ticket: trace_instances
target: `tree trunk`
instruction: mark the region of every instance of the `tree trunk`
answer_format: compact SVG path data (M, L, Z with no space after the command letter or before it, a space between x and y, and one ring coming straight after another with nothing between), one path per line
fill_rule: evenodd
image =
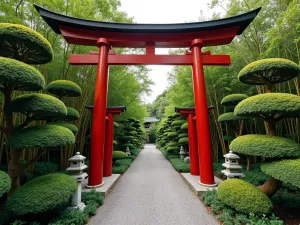
M282 182L273 178L274 177L270 177L268 181L267 181L262 185L258 187L259 189L265 193L268 197L272 197L278 190L281 186L281 184Z
M266 82L266 93L271 93L272 91L272 86L273 86L270 82Z
M8 195L10 195L16 190L20 187L20 175L23 173L24 169L22 165L21 166L20 161L22 154L22 150L19 150L12 148L10 150L10 159L11 157L8 167L8 174L10 177L12 182L11 184L11 188L8 193Z
M247 171L250 171L251 165L251 160L250 156L247 156Z
M267 120L268 128L268 135L272 136L276 136L276 121L273 119L269 120Z

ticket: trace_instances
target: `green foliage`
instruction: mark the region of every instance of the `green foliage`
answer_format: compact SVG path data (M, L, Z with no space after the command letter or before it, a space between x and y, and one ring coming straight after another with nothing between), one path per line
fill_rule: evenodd
M6 203L6 209L14 215L19 216L29 214L35 214L48 211L54 209L59 206L68 202L70 198L77 188L77 183L74 178L68 175L55 173L38 177L30 181L25 184L19 189L14 192L8 199Z
M8 192L11 186L11 182L10 178L4 171L0 171L0 197L7 192Z
M115 168L116 167L124 165L128 167L131 165L132 161L132 159L128 157L127 158L121 159L116 160L114 164Z
M49 125L44 125L42 126L35 126L26 128L20 131L15 133L8 139L6 143L7 145L17 149L28 148L53 148L66 145L75 143L75 139L74 135L70 130L66 128L61 126Z
M45 175L50 173L54 173L54 172L58 171L59 165L54 163L48 162L35 162L34 165L34 175L37 176Z
M233 115L235 114L232 112L226 112L228 113L221 114L218 118L218 122L225 122L237 120L243 120L248 118L245 117Z
M245 99L249 97L250 96L248 96L244 94L231 94L226 96L221 100L221 104L224 106L235 106L240 102Z
M85 209L84 207L84 211L83 212L89 216L93 216L96 215L97 205L97 203L93 201L91 201L87 203Z
M181 127L182 130L187 130L188 128L188 123L184 123Z
M180 133L178 136L178 138L188 137L188 133Z
M67 115L61 119L64 119L62 120L72 121L76 120L80 118L80 116L79 112L75 109L71 107L67 107Z
M73 132L73 133L77 133L78 131L78 130L77 126L71 123L63 122L50 122L52 123L47 123L47 125L52 125L61 126L66 128Z
M231 141L235 139L235 137L233 136L228 135L224 135L223 138L225 141Z
M186 120L174 120L171 124L171 126L175 126L184 124L185 122L186 124Z
M167 136L171 138L172 137L177 137L178 135L178 133L176 132L168 132Z
M172 165L175 169L176 170L179 172L186 173L190 172L190 164L183 161L183 159L176 158L172 158L169 160Z
M88 204L90 202L94 202L98 205L96 206L102 206L104 202L104 198L98 191L97 193L95 189L93 189L89 192L83 192L82 195L82 201L86 204Z
M262 164L261 166L261 170L268 175L287 184L290 184L296 187L300 188L300 159L296 159L292 160L283 160L270 163Z
M68 211L64 211L59 218L54 219L49 225L83 225L87 223L88 221L88 216L85 212L78 210L66 210Z
M177 146L170 146L166 148L166 151L170 152L173 151L179 151L179 147Z
M220 200L226 204L232 207L238 211L246 213L265 214L269 213L272 209L272 204L268 197L260 190L256 187L244 181L237 179L231 179L222 182L219 186L217 191L217 195Z
M28 114L33 114L33 118L36 120L39 119L43 120L49 118L64 116L67 114L67 109L64 103L58 99L52 96L44 94L36 93L32 93L34 94L25 94L18 97L14 99L11 103L5 110L11 112L19 112L27 115Z
M24 63L13 59L8 58L0 57L0 87L3 89L11 85L14 85L14 90L35 91L43 90L45 86L45 80L41 73L36 69L35 68ZM1 35L0 38L1 40Z
M114 122L114 127L117 128L119 127L119 124L116 122Z
M113 158L114 160L126 158L129 156L124 152L122 151L113 151Z
M48 85L46 88L46 90L50 93L60 97L77 97L82 95L82 91L80 87L75 83L71 81L67 80L55 80L48 84Z
M116 166L112 168L112 173L115 174L123 174L128 168L128 166L126 165L119 165L121 166Z
M274 119L279 120L283 118L291 118L300 116L300 97L296 95L284 93L266 93L250 97L244 100L237 105L233 113L238 116L253 117L259 117L265 119Z
M277 136L272 136L256 134L247 134L249 135L240 136L234 139L231 143L229 147L231 151L242 154L254 156L261 156L267 158L279 158L300 157L300 147L297 143L292 140L285 138Z
M50 62L52 60L53 56L52 48L49 42L41 35L37 32L27 27L18 24L4 23L0 23L0 43L1 41L0 50L0 56L11 58L24 62L28 64L42 64Z
M180 144L188 144L189 142L189 141L188 137L183 137L185 138L180 138L178 142Z
M300 73L300 67L295 63L287 59L279 58L270 58L268 59L264 59L258 60L249 64L242 69L238 75L238 78L240 82L253 85L263 85L268 83L274 84L287 81L299 75Z

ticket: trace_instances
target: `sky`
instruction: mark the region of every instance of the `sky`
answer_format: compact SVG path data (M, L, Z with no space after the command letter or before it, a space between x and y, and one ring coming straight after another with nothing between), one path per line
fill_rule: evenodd
M212 0L121 0L121 10L127 12L128 16L134 17L134 22L139 23L182 23L195 21L199 21L200 18L208 19L211 18L212 14L208 9L207 4ZM149 74L150 79L156 83L152 87L152 94L144 97L144 102L147 104L153 102L157 96L163 92L168 86L167 76L168 72L172 69L172 66L146 66L152 70ZM168 49L156 49L156 54L168 54Z

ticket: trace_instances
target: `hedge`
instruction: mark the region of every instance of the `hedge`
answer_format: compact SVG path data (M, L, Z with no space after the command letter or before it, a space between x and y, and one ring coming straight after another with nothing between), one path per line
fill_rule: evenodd
M0 88L4 88L9 85L14 85L14 90L32 91L36 91L43 90L45 86L45 80L43 76L38 70L31 66L13 59L8 58L0 57Z
M22 61L29 64L42 64L50 62L53 58L53 52L52 48L50 44L42 35L35 31L29 28L22 25L16 24L4 23L0 23L0 43L7 43L5 46L0 44L0 55L5 57L12 58ZM24 55L19 56L20 52L23 52ZM8 48L7 46L12 46L12 48ZM18 58L15 57L18 55Z
M188 133L180 133L178 136L178 138L188 137Z
M68 203L69 199L77 189L77 184L76 180L72 177L65 174L54 173L42 176L41 176L30 181L25 184L19 189L14 192L8 199L6 203L6 209L14 215L19 216L29 214L35 214L48 211L54 209L60 205Z
M300 74L300 67L295 63L287 59L279 58L271 58L267 59L264 59L253 62L244 67L238 74L238 78L240 82L253 85L263 85L267 82L274 84L287 81L294 78Z
M75 83L71 81L67 80L55 80L48 84L47 88L46 89L48 92L57 96L64 97L78 97L82 95L82 91L80 87Z
M229 147L231 151L242 154L254 156L259 156L267 158L279 158L296 157L300 157L300 147L297 143L292 140L285 138L277 136L272 136L257 134L247 134L249 135L240 136L234 139L231 143Z
M238 116L234 115L234 112L226 112L228 113L221 114L218 118L218 122L224 122L237 120L241 120L248 119L248 118L240 116Z
M169 160L173 167L179 172L186 173L190 172L190 164L185 162L184 161L183 159L175 158L170 158Z
M291 184L296 187L300 188L300 159L286 159L288 160L283 160L270 163L262 164L261 166L261 170L268 175L276 179L288 184Z
M221 100L221 104L224 106L235 106L240 102L245 99L249 97L250 96L248 96L244 94L231 94L226 96Z
M34 93L32 94L25 94L20 96L16 98L10 103L6 109L5 107L5 111L15 112L19 112L25 114L33 114L34 119L37 120L42 120L50 118L58 117L62 117L66 115L67 113L67 109L65 105L62 101L55 97L46 94Z
M125 152L121 151L113 151L113 155L112 155L114 160L127 158L128 156Z
M184 123L181 127L182 130L187 130L188 128L188 123Z
M188 144L189 142L188 137L182 137L184 138L180 138L178 142L180 144Z
M15 133L8 139L6 143L7 145L17 149L28 148L53 148L66 145L75 143L75 138L73 133L68 129L64 127L55 125L45 125L41 126L35 126L26 128L20 131Z
M269 198L259 189L253 185L239 179L230 179L222 182L219 186L217 190L217 195L220 200L227 205L235 209L240 212L247 213L252 213L260 215L269 213L272 209L272 204Z
M63 122L50 122L52 123L47 123L47 125L55 125L64 127L68 129L74 133L77 133L78 131L78 130L77 126L71 123Z
M5 171L0 171L0 197L4 194L10 190L11 184L11 180L7 173L3 172Z
M274 118L278 120L282 118L287 118L300 117L300 97L296 95L285 93L266 93L250 97L244 100L237 105L234 111L235 116L256 117L260 117L264 119L272 119Z

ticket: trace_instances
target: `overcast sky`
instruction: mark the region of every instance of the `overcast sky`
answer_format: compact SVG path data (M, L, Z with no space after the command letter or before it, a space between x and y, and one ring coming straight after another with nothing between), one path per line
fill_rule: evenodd
M134 22L139 23L182 23L195 21L199 21L199 18L204 18L208 19L212 17L212 13L208 10L207 3L212 1L210 0L121 0L121 10L127 12L128 16L134 17ZM150 103L160 94L166 89L168 85L167 78L167 73L171 70L172 66L147 66L152 70L150 73L150 78L156 83L152 87L152 95L144 97L145 103ZM168 49L156 49L156 54L168 54Z

